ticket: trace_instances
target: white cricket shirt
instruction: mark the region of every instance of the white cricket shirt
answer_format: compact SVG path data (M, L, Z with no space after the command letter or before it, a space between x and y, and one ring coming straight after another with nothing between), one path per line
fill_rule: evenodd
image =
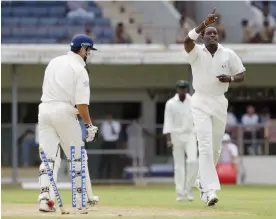
M244 72L245 68L242 63L240 59L235 52L230 49L226 48L219 44L218 48L213 57L204 45L200 45L196 44L192 51L189 52L187 59L190 64L192 68L193 82L193 87L196 92L218 96L224 95L224 94L228 89L230 83L224 83L220 82L216 76L223 74L233 76L240 73Z
M180 100L178 94L175 95L175 96L167 101L165 106L164 121L163 130L163 134L173 133L180 134L186 134L194 131L193 121L191 109L191 96L188 94L186 94L186 98L182 103Z
M89 79L88 74L85 68L85 63L82 57L72 52L68 52L68 54L57 57L51 60L46 69L45 72L42 90L42 95L41 100L44 104L44 102L62 102L67 103L73 106L80 104L85 104L89 105L90 99L90 90Z
M101 126L100 131L101 134L104 140L104 141L108 141L110 142L119 140L119 137L121 129L121 124L117 121L111 120L113 121L104 121Z
M219 163L231 164L232 162L232 157L233 157L237 158L238 156L238 149L236 145L232 143L227 143L229 144L223 144L222 147Z

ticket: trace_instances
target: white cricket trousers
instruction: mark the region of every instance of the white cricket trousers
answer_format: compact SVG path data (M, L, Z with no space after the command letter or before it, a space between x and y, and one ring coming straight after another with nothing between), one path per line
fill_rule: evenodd
M185 191L190 190L194 184L197 176L198 171L197 154L197 145L196 136L194 133L184 134L180 134L172 133L171 138L173 146L172 150L173 154L174 162L174 178L177 195L184 195ZM188 159L184 158L186 153L187 158Z
M220 156L222 139L225 132L228 102L224 95L220 96L212 96L200 93L195 92L192 97L192 113L195 126L198 143L199 155L199 177L203 188L203 192L209 193L207 192L213 191L220 190L220 185L218 177L216 170L216 165L218 161Z
M77 111L74 107L66 103L60 102L51 102L47 103L41 103L39 106L38 124L39 126L39 141L40 147L42 147L48 159L55 159L58 146L60 143L67 158L70 159L70 146L73 145L76 147L76 159L80 157L80 146L84 146L84 142L82 140L82 134L80 125L76 115Z

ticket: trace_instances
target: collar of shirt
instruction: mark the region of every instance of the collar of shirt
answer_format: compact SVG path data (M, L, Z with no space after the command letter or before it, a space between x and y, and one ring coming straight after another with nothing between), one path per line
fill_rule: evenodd
M218 47L216 51L217 52L222 49L223 49L223 46L222 45L218 43ZM203 49L204 51L209 52L205 45L204 44Z
M86 64L81 56L71 51L70 52L69 50L68 55L74 57L76 61L77 61L84 67Z

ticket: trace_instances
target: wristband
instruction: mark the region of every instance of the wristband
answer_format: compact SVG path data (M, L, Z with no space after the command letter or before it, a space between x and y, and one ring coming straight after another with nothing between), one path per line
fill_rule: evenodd
M93 127L92 123L88 123L90 124L85 124L86 129Z
M195 41L196 39L197 41L197 37L198 38L200 34L196 33L195 28L188 33L189 38Z

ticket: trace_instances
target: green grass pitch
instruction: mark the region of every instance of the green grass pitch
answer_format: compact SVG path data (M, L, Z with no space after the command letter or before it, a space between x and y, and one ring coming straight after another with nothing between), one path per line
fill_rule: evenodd
M40 213L37 209L37 190L27 190L11 188L2 188L2 218L11 219L19 219L24 218L28 219L65 218L72 218L77 219L81 218L104 219L112 218L147 219L171 219L175 218L192 219L251 219L276 218L276 186L223 186L222 191L218 192L219 202L215 207L206 207L203 202L199 200L199 193L195 190L195 202L182 202L180 203L175 201L174 186L147 186L143 187L127 186L93 186L94 194L100 196L100 201L99 205L89 209L89 215L72 214L68 215L60 215L60 213ZM70 211L71 203L71 194L70 190L61 190L60 193L66 210Z

